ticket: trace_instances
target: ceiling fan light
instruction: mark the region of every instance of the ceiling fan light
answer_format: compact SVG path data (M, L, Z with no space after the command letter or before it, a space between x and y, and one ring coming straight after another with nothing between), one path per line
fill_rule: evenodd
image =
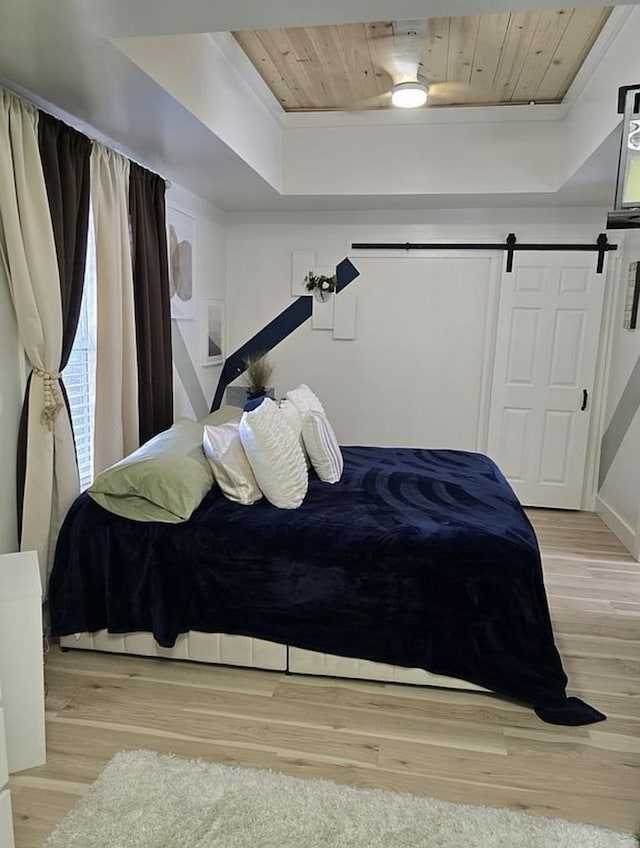
M424 84L417 82L405 82L394 85L392 92L392 105L403 108L414 108L419 107L425 104L427 100L427 88Z

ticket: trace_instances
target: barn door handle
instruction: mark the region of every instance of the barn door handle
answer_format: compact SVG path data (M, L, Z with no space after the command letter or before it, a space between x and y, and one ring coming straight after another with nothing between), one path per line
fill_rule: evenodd
M588 399L588 390L583 388L582 393L582 400L581 411L585 411L587 407Z

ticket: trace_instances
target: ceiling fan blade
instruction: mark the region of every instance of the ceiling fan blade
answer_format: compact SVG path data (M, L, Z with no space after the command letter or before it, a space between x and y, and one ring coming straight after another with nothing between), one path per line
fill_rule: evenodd
M362 99L347 106L345 111L357 111L376 110L389 108L391 105L391 90L375 96Z
M470 83L451 81L436 81L434 82L427 82L428 88L428 105L435 106L458 105L462 105L474 101L474 88Z
M419 36L393 32L392 24L387 26L381 32L375 31L369 33L369 42L372 60L375 66L386 73L390 78L393 84L404 81L415 80L421 66L422 43Z
M389 60L387 72L393 81L394 84L411 81L415 81L420 78L421 74L422 64L418 59L410 59L397 56Z

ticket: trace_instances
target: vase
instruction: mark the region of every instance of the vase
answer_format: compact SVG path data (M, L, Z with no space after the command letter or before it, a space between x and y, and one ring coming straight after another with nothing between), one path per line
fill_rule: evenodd
M314 296L317 301L324 303L329 301L333 294L333 292L329 290L323 290L317 287L314 291Z
M242 409L249 398L248 397L248 387L241 385L231 385L226 388L225 403L228 405ZM266 389L266 396L272 399L274 398L274 387L270 387Z

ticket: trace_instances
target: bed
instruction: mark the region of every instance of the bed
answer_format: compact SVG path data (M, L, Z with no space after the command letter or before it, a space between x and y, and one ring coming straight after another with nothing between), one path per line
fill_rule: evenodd
M230 502L214 486L188 521L180 524L140 523L107 512L84 493L73 505L61 529L49 589L52 634L65 646L173 656L303 672L482 688L533 706L541 719L558 724L587 724L605 717L579 699L566 697L567 680L554 642L536 536L518 500L497 466L487 456L462 451L344 446L344 472L339 483L330 486L311 476L307 495L300 509L279 510L263 500L249 508Z

